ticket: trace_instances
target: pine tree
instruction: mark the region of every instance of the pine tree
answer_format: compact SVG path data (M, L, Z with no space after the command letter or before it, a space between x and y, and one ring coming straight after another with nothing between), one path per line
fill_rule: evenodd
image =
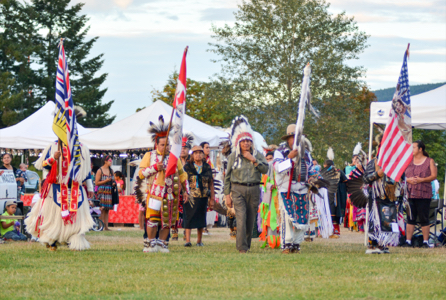
M35 30L34 24L29 17L30 13L30 9L15 0L0 0L0 76L1 80L0 85L0 105L2 109L0 113L0 128L16 124L34 111L36 106L35 99L28 92L35 76L35 73L30 66L30 56L36 48L32 41L32 34Z
M64 45L70 72L70 81L74 103L84 108L88 116L78 122L87 127L102 127L108 125L114 120L115 116L111 116L107 113L114 101L103 104L102 99L107 90L99 88L106 79L108 74L103 74L99 76L95 76L102 66L104 62L102 54L92 58L87 58L98 37L87 40L86 36L90 27L86 25L89 19L80 13L84 4L80 3L70 6L70 0L32 0L31 4L27 6L30 16L35 22L37 30L33 33L33 42L38 46L33 56L34 61L38 66L36 71L37 75L33 84L33 95L41 107L49 100L54 100L55 90L55 76L57 68L58 46L61 38L65 38Z

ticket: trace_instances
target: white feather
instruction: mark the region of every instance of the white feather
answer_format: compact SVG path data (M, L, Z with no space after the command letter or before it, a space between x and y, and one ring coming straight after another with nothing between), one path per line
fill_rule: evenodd
M332 148L330 147L329 146L327 153L327 157L328 159L333 161L334 159L334 152Z
M362 149L362 146L360 142L358 142L358 143L355 147L353 151L353 155L359 155Z

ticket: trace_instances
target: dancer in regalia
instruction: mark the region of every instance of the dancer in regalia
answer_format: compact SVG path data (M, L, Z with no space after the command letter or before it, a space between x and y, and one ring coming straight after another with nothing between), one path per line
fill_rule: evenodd
M27 232L35 238L39 238L39 242L45 245L52 251L56 251L59 244L60 245L68 244L69 249L74 250L84 250L90 248L90 244L85 237L85 233L93 227L94 223L90 213L88 198L92 198L94 193L92 179L91 181L90 150L84 145L80 144L80 163L77 178L81 178L81 180L73 180L70 178L68 182L62 181L69 173L67 158L70 150L66 145L59 140L51 144L45 149L40 157L35 163L36 169L43 170L43 178L46 180L41 189L41 197L32 209L25 221ZM75 115L79 118L86 114L80 107L75 107Z
M306 196L308 191L307 183L308 177L308 171L312 163L312 158L305 146L304 151L300 156L301 160L300 164L293 161L293 160L303 148L292 150L295 142L295 135L296 125L292 124L287 127L286 135L281 138L287 142L279 146L279 149L274 152L274 176L279 194L279 198L281 242L282 253L286 254L291 253L300 253L300 245L303 241L305 232L309 227L308 222L309 213ZM283 166L288 162L289 167Z
M260 241L265 241L261 248L265 248L267 246L272 249L276 248L280 248L280 230L279 222L280 224L279 215L279 197L277 188L275 184L273 162L274 152L279 147L275 145L271 145L264 149L266 153L265 157L269 165L268 173L262 176L261 188L263 193L261 197L262 202L261 203L259 209L261 219L261 228Z
M343 172L337 169L333 162L334 158L334 153L332 148L330 147L327 153L327 159L324 163L324 167L321 171L320 174L323 179L329 182L328 190L328 194L330 205L330 209L332 218L333 228L333 235L330 236L330 238L340 238L340 219L342 215L341 211L342 203L339 191L338 186L340 182L346 182L347 179Z
M168 163L169 153L166 148L167 146L168 124L165 124L162 114L160 115L158 125L150 122L149 132L155 145L155 149L146 153L141 162L139 168L139 177L141 180L146 179L146 197L142 197L138 201L145 201L146 209L146 217L147 237L144 241L144 247L143 252L160 252L167 253L169 252L167 239L170 229L175 226L177 220L179 197L179 185L181 182L184 202L187 202L189 191L187 183L187 175L184 171L180 160L178 160L176 173L166 178L165 175L165 169ZM160 225L159 238L155 238Z
M404 218L403 217L404 180L396 182L389 178L377 164L377 157L373 158L365 167L365 157L359 154L357 167L352 173L348 182L348 187L352 204L360 209L369 206L369 245L366 254L372 254L389 253L388 246L397 246L399 243L400 231L404 234L405 230ZM411 213L409 208L408 213Z

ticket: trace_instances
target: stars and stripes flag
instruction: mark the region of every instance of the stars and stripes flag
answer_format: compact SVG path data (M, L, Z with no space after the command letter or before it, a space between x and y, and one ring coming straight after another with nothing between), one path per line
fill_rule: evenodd
M405 53L401 70L396 89L392 101L391 108L379 151L378 156L378 164L383 170L386 175L395 181L399 181L402 175L413 158L412 139L411 113L410 94L410 90L408 74L407 59L409 55L409 44Z
M59 51L57 71L56 76L55 111L52 128L54 132L59 139L59 146L62 151L62 183L61 190L62 196L61 205L63 219L68 218L69 214L73 215L77 211L79 190L81 159L81 149L78 135L77 124L71 92L71 88L69 78L69 72L62 38L59 45ZM68 189L67 184L71 178L71 192L70 199L68 199Z
M179 76L177 80L177 85L173 104L174 114L174 120L172 123L173 136L171 144L171 149L166 170L166 177L171 175L175 173L177 166L178 159L180 155L182 147L182 143L183 123L185 111L186 103L186 91L187 87L186 76L186 58L188 47L186 47L183 56Z

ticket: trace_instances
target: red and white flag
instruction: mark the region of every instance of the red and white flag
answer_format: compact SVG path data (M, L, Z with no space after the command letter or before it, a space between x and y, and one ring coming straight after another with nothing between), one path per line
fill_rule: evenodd
M186 80L186 57L188 48L187 46L184 52L176 88L175 96L173 104L174 114L174 120L172 123L172 127L173 135L171 149L166 170L166 177L171 175L175 173L177 166L178 159L180 155L182 147L182 141L183 123L185 111L186 101L186 87L187 89Z
M378 155L378 164L383 170L386 175L395 181L399 181L402 175L413 158L412 135L411 116L410 93L407 64L407 58L409 55L409 45L404 56L403 64L401 70L397 86L392 101L391 109L382 140Z

